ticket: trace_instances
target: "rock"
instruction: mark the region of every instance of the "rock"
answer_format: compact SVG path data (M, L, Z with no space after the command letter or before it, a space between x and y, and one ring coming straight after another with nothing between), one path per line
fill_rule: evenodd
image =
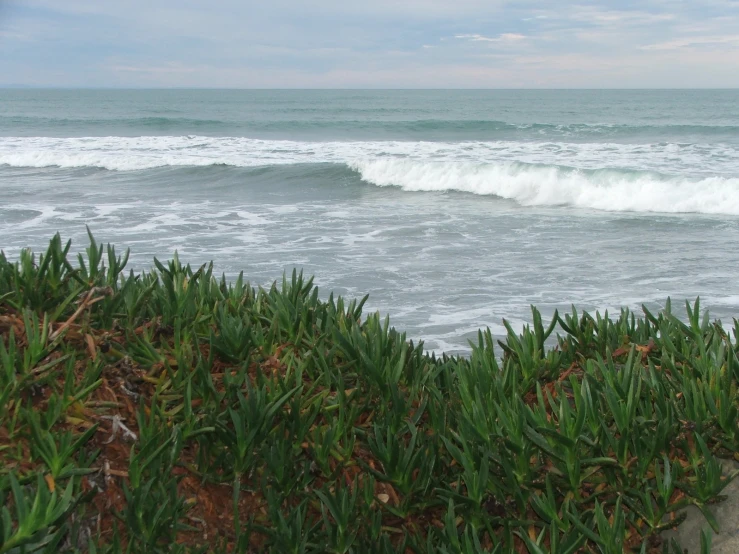
M719 525L720 532L716 535L699 510L693 506L686 509L687 519L675 530L664 533L663 538L667 539L676 538L682 548L690 554L701 554L700 542L701 532L704 528L713 535L711 554L739 554L739 475L721 493L729 497L724 501L710 507ZM739 463L732 461L723 461L723 467L726 474L739 468Z

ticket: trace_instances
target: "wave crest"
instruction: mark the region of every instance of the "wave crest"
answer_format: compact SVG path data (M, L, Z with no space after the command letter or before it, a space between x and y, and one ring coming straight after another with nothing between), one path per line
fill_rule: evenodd
M406 160L367 160L354 162L349 165L360 174L363 180L378 186L396 186L407 191L455 191L494 196L512 200L524 206L570 206L609 211L724 214L739 215L739 179L719 177L692 179L669 177L649 172L607 170L586 170L549 166L536 166L519 163L481 164L445 162L418 162Z
M165 167L229 166L236 167L275 167L300 164L334 164L351 168L367 182L380 186L393 186L416 191L460 191L509 199L528 206L572 206L602 210L671 213L690 212L739 215L739 149L725 144L688 144L666 143L632 144L498 141L478 142L363 141L345 142L312 142L260 140L237 137L167 136L114 137L70 138L30 137L0 137L0 166L81 168L92 167L121 171L131 171Z

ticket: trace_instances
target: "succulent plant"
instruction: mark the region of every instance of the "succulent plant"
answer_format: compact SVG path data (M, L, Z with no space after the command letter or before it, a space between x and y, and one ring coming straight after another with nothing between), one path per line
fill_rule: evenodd
M124 272L129 256L97 242L90 233L90 246L73 261L70 243L55 235L39 257L26 250L13 262L0 255L0 552L233 552L350 553L657 552L660 533L681 523L685 507L696 506L714 529L717 525L709 509L735 475L723 473L721 459L739 456L738 321L727 331L701 311L699 301L687 304L684 318L674 314L669 299L659 314L645 308L641 317L625 309L616 317L578 312L555 314L547 325L533 306L531 323L518 332L506 323L507 335L497 343L489 330L481 330L469 356L436 356L410 341L377 314L362 315L363 302L321 295L311 280L296 271L269 288L253 287L241 275L232 282L216 277L210 264L194 269L175 258L138 275ZM702 552L710 551L710 534L702 535Z

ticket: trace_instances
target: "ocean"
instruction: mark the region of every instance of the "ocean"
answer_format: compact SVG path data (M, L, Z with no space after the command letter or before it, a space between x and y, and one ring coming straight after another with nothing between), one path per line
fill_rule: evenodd
M547 321L556 309L613 310L662 306L669 295L676 305L697 298L726 324L739 312L739 90L437 91L38 90L0 89L0 248L13 259L24 246L40 251L57 230L78 252L86 246L86 224L99 240L132 249L131 269L150 269L153 257L168 258L177 250L181 259L195 265L214 260L216 270L233 279L241 270L253 285L267 286L295 267L315 276L324 297L331 291L353 298L369 294L368 308L390 315L392 324L435 351L463 354L481 326L501 336L503 318L518 328L531 320L530 304L538 306Z

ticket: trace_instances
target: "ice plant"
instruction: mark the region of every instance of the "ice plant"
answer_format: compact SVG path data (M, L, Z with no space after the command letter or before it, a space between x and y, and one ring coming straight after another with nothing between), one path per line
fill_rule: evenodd
M125 273L128 257L90 237L90 246L76 258L57 234L41 256L24 250L15 262L0 253L0 553L71 552L479 553L679 552L674 539L659 546L663 532L682 523L686 506L696 506L714 529L718 526L710 510L735 474L727 473L721 460L739 457L737 323L727 331L702 312L698 300L679 318L668 301L659 314L643 308L643 317L624 309L617 315L555 312L549 323L532 307L532 324L518 332L506 323L507 335L497 343L489 330L481 330L469 356L431 356L377 314L362 315L363 302L323 295L297 270L269 288L253 287L241 275L232 282L215 275L211 263L194 269L178 260L154 261L152 272ZM701 552L710 552L710 534L701 536Z

